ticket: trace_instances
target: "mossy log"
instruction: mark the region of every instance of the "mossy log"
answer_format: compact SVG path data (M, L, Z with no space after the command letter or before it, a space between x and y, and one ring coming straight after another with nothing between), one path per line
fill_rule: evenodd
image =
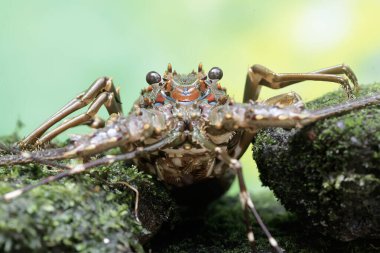
M301 129L286 130L277 128L260 131L253 143L253 156L258 166L263 184L270 187L286 209L297 214L300 219L305 221L324 234L342 241L349 241L359 238L380 238L380 106L372 106L367 108L359 110L337 117L330 118ZM346 101L341 92L334 92L307 104L308 109L322 108ZM362 86L359 96L368 96L376 92L380 92L380 84Z

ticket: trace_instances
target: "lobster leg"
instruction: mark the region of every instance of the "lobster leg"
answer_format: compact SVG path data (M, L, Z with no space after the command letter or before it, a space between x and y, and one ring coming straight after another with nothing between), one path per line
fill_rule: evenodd
M255 244L255 240L253 231L248 219L247 218L249 210L253 214L256 220L260 226L265 235L266 235L271 246L277 253L282 253L283 251L269 231L267 227L262 220L255 207L249 193L248 193L246 185L243 176L241 163L236 159L231 158L226 151L221 150L219 147L214 150L218 153L218 158L228 165L237 175L240 191L240 200L245 213L245 217L247 228L247 235L248 239L252 246L253 251L256 252Z
M291 128L304 126L325 118L336 116L371 105L376 105L380 104L380 93L372 96L366 97L360 99L347 101L346 103L336 105L327 108L314 111L301 110L294 105L285 108L281 108L276 106L253 104L239 104L219 106L213 109L210 115L210 126L215 128L222 132L234 129L239 129L250 130L254 132L262 128L275 127Z
M182 134L176 128L173 132L166 137L155 143L145 147L141 147L137 148L133 151L123 154L111 156L108 156L82 164L79 164L72 167L67 166L68 169L54 176L51 176L44 179L35 184L26 186L26 187L13 191L2 196L4 200L8 201L17 197L24 193L33 189L37 187L72 175L81 173L91 168L103 165L111 164L120 161L124 161L131 160L136 157L145 153L153 152L158 150L162 148L176 140Z
M262 85L274 89L278 89L300 82L307 80L326 81L341 83L349 98L353 98L353 92L347 78L350 80L353 85L355 90L358 90L359 86L358 81L354 73L348 65L343 64L303 74L300 73L296 74L278 74L260 65L255 65L249 68L247 75L244 91L244 97L243 102L246 103L250 101L255 101L258 99ZM296 93L290 92L290 93L279 95L264 101L265 104L274 105L281 107L293 105L303 110L304 104L301 99ZM255 134L245 131L239 143L240 149L232 156L235 158L240 158L248 147Z
M358 90L359 85L355 74L348 65L341 64L336 66L331 67L307 73L276 73L260 65L253 65L248 71L246 81L243 102L247 102L251 99L255 101L258 99L262 85L274 89L278 89L300 82L308 80L333 82L341 84L349 98L353 98L354 96L352 89L349 83L348 78L352 83L355 90Z
M251 198L247 191L247 188L243 177L241 164L238 160L233 158L228 154L226 150L223 150L207 139L201 133L199 129L195 128L192 135L193 140L195 140L206 149L214 151L219 159L226 164L236 173L238 178L240 190L240 199L243 209L244 213L244 217L247 229L247 236L252 248L252 252L256 252L256 248L254 235L252 227L248 219L249 217L249 212L251 212L254 216L263 231L267 237L272 247L276 252L281 253L284 251L279 247L277 242L270 233L254 206Z
M68 115L86 106L97 98L101 94L105 92L113 94L113 98L107 103L105 103L106 108L109 114L116 113L122 113L121 103L118 90L115 88L113 83L111 79L107 77L103 77L98 79L92 84L88 90L80 94L75 98L68 103L57 112L19 143L20 147L25 147L31 145L35 145L36 142L48 129Z
M140 222L138 215L139 203L139 198L140 194L137 188L133 186L127 182L121 181L117 182L114 184L119 184L127 186L130 189L135 192L135 205L134 209L135 217L138 222Z
M175 126L173 122L166 119L164 114L153 110L145 109L141 109L139 115L131 114L126 117L120 116L113 122L89 135L82 136L66 147L51 149L36 150L31 152L25 151L18 155L7 155L0 157L0 165L24 164L37 161L36 159L45 161L50 160L59 160L90 157L101 152L118 147L123 147L130 144L137 143L146 138L156 135L165 136L165 134L169 134L169 126ZM179 133L180 131L176 128Z
M86 112L77 116L66 121L56 128L48 133L44 135L36 141L36 145L40 145L45 143L49 141L64 131L68 129L85 123L90 121L91 122L95 121L95 116L99 110L103 105L109 106L112 102L113 98L113 93L107 92L103 92L97 96Z
M293 106L299 109L300 110L304 109L305 107L304 103L301 98L297 93L293 92L289 92L287 93L278 95L270 98L263 101L263 104L274 106L276 106L282 108L289 106ZM251 143L253 138L254 138L255 134L249 131L244 131L240 139L238 144L236 144L240 147L231 151L232 153L232 157L238 159L243 155Z
M281 94L270 98L263 101L264 104L276 106L283 108L289 106L293 105L300 109L304 109L305 107L305 105L301 98L297 93L293 92L288 92L290 93Z
M367 97L356 100L351 100L345 103L314 111L302 110L294 104L284 108L276 106L256 103L244 104L227 104L218 106L211 110L210 115L209 131L215 134L221 134L239 129L246 130L252 135L261 128L278 127L291 128L304 126L320 120L326 118L343 114L358 109L372 105L380 105L380 93L372 96ZM193 137L199 143L210 150L214 150L218 154L218 158L235 171L238 177L241 194L241 200L244 210L249 209L253 214L264 232L267 236L272 247L278 252L283 252L271 235L259 216L247 191L243 178L241 165L237 159L229 155L226 150L223 150L204 138L200 133L194 132ZM248 234L248 238L253 246L255 244L253 233L247 222Z

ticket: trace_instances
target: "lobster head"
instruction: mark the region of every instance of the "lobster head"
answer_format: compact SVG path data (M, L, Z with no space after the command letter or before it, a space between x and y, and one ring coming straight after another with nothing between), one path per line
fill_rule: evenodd
M153 70L146 75L146 80L149 85L143 92L142 94L145 106L153 105L158 106L168 103L173 103L187 105L202 102L206 102L210 104L218 104L218 98L225 97L225 90L220 86L219 81L223 76L222 70L218 67L214 67L210 69L207 75L204 73L202 64L198 64L198 72L193 71L188 74L179 74L172 69L172 65L168 64L167 70L165 71L163 76Z

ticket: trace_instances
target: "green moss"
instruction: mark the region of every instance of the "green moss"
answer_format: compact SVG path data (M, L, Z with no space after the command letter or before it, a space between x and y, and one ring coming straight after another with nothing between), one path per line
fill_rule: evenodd
M205 210L194 213L194 209L184 213L182 221L176 227L173 231L157 238L150 245L154 252L163 252L167 253L176 252L229 252L234 253L250 251L250 247L246 238L246 228L243 219L243 214L240 202L238 197L226 196L215 202ZM264 194L259 197L257 203L261 213L264 214L264 220L272 220L269 224L273 228L276 223L282 218L287 215L282 207L278 205L271 194ZM258 249L263 250L269 250L268 243L258 227L254 227L257 233L258 243ZM250 221L254 224L254 220Z
M287 209L295 213L301 218L324 234L343 241L348 241L363 237L368 238L380 238L380 221L379 217L380 205L380 158L379 154L380 146L380 107L376 105L341 116L330 118L299 130L270 129L260 132L254 142L253 154L260 170L262 183L271 188ZM343 99L339 92L329 94L308 104L307 107L314 109L341 103ZM369 86L362 86L360 97L380 90L380 83Z
M240 202L238 197L225 196L212 204L203 212L196 214L189 212L181 222L177 224L176 228L163 236L159 236L146 248L152 250L152 252L167 253L189 252L200 253L212 252L221 253L242 253L250 252L250 247L246 238L246 229ZM315 232L306 228L302 220L297 219L296 216L285 211L270 192L264 192L252 197L256 206L264 221L268 226L273 236L278 240L280 245L289 253L351 252L365 252L367 253L376 252L380 244L374 240L358 240L347 243L340 242ZM255 234L258 252L271 252L267 239L253 219L251 221Z
M152 237L159 229L161 225L171 219L174 213L175 207L167 191L162 185L155 182L148 176L138 171L134 168L127 168L120 163L105 167L96 168L87 173L39 187L9 202L0 202L0 248L2 252L144 252L139 240L143 238L145 240ZM58 173L54 169L37 165L19 165L11 167L0 167L0 195L17 188L34 183L41 178ZM143 221L144 227L136 221L133 211L135 193L119 182L128 182L138 188L141 195L140 199L139 218Z

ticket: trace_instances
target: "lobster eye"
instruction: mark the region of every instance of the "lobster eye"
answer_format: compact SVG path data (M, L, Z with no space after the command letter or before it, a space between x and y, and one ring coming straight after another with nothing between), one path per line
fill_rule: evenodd
M223 77L223 73L221 69L218 67L213 67L213 69L212 67L208 73L208 77L211 79L215 79L219 80Z
M147 83L151 85L155 83L159 83L161 80L161 75L154 71L151 71L147 73L146 78Z

